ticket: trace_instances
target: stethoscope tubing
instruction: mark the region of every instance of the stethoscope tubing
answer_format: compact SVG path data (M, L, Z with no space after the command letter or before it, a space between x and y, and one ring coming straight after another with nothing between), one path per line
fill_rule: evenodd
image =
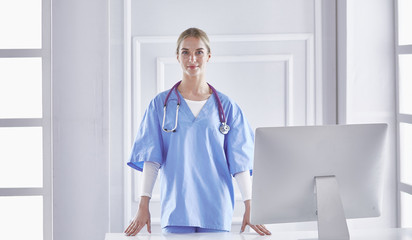
M180 97L177 91L178 91L177 88L180 85L181 81L180 81L176 83L171 89L168 93L166 97L164 102L164 106L168 105L167 104L167 102L173 90L174 90L178 100L178 106L179 104L179 107L181 102Z
M223 125L223 123L226 124L226 119L223 108L222 104L219 97L218 96L216 89L211 85L208 83L207 83L212 90L212 92L213 92L218 103L218 105L219 115L220 121Z
M164 103L164 110L162 126L162 130L166 132L175 132L177 127L178 118L178 114L181 102L180 96L177 89L181 82L182 81L179 81L172 87L166 96ZM168 129L164 128L167 105L168 100L170 96L174 90L177 97L177 102L178 100L176 111L175 125L173 129ZM213 86L208 83L207 83L210 88L211 88L212 92L212 94L214 94L217 101L219 115L220 123L221 121L221 126L220 130L223 134L227 134L230 128L226 123L226 118L221 101L216 90ZM222 126L224 130L222 130Z

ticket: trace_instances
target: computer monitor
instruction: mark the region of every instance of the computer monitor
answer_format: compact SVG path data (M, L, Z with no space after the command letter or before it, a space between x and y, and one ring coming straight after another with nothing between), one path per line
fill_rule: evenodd
M350 239L346 222L346 218L359 218L380 216L382 198L383 172L383 151L387 128L387 124L355 124L348 125L309 126L293 127L268 127L256 129L251 208L251 223L256 224L266 224L311 221L317 220L319 239Z

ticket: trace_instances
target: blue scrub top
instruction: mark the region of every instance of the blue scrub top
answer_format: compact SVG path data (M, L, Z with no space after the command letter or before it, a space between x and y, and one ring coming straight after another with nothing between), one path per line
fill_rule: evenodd
M230 231L234 205L234 191L232 181L232 175L245 171L251 171L252 167L254 140L254 134L240 107L225 95L218 92L226 116L227 122L231 129L226 136L219 131L220 124L218 105L215 95L211 95L196 119L179 92L181 101L176 132L166 133L162 129L164 99L169 91L165 91L157 95L149 104L139 128L133 147L128 165L133 168L142 171L144 161L152 161L160 164L161 198L161 226L189 226ZM165 129L172 129L175 124L175 116L177 104L177 97L174 91L168 99L165 125Z

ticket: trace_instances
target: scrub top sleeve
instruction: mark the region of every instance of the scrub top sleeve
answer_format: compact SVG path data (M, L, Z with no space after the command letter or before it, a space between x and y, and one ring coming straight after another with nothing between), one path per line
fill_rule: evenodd
M234 105L234 109L231 118L228 118L228 125L230 126L230 130L225 139L225 151L229 167L229 170L233 177L237 173L245 171L249 171L251 175L252 174L254 147L254 134L245 116L238 106Z
M141 123L132 148L130 157L129 161L127 165L137 170L142 171L145 160L146 161L158 162L161 166L163 162L162 150L163 146L161 127L158 117L158 111L154 98L151 102L146 110Z

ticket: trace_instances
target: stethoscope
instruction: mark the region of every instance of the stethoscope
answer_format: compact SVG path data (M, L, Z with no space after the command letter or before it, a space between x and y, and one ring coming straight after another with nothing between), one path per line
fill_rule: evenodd
M179 81L171 88L165 99L164 104L164 111L162 127L163 131L168 132L175 132L177 127L178 118L178 114L180 106L181 101L180 97L178 93L177 87L180 85L181 81ZM167 102L169 98L170 95L174 90L178 101L176 111L176 115L175 124L174 128L169 130L164 127L166 112ZM219 129L221 133L225 135L229 132L230 128L229 125L227 125L225 116L222 104L215 88L208 83L207 83L211 89L213 94L215 95L218 105L219 116L221 124Z

